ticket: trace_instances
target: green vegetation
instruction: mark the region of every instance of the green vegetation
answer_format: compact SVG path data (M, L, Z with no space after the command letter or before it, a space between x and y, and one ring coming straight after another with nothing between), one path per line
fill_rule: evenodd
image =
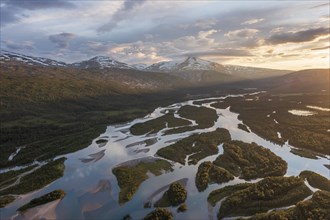
M175 118L173 113L169 113L167 114L162 116L155 119L150 120L143 123L138 123L131 126L130 131L133 135L143 135L149 133L156 133L165 128L166 128L166 124L169 128L174 127L190 125L191 123L192 122L179 118Z
M21 178L19 184L15 185L4 190L0 191L0 195L17 194L22 194L30 192L41 188L51 183L57 179L63 176L63 174L65 167L64 162L67 158L61 158L54 161L52 161L42 166L33 172Z
M310 171L303 171L298 175L302 178L307 180L308 182L312 187L327 191L329 191L330 193L330 180L323 176L314 172Z
M239 141L232 141L223 145L224 153L216 158L218 159L213 162L214 164L224 168L236 176L247 180L269 176L281 176L285 174L287 169L287 163L268 149L265 148L254 143L250 144Z
M195 182L197 188L200 192L205 190L208 186L209 183L216 183L220 184L234 179L234 176L231 174L226 170L215 165L208 161L200 164L196 175Z
M270 209L282 207L292 205L312 194L311 192L302 179L298 177L266 177L266 178L242 190L236 192L227 197L222 203L218 215L219 219L230 216L251 215L264 212Z
M7 205L11 203L16 200L15 196L7 195L9 196L1 196L0 199L0 208L3 208Z
M76 151L86 147L105 130L108 124L124 122L143 116L151 112L155 108L185 99L185 92L175 92L170 90L183 85L184 81L171 76L155 73L147 73L142 75L136 72L121 70L111 71L95 70L89 70L70 68L32 66L11 62L1 63L0 80L0 116L1 120L0 139L0 168L29 164L35 160L42 161L54 158L56 156ZM9 162L8 157L14 152L18 146L26 146ZM137 81L145 83L151 87L139 87ZM129 82L130 86L122 82Z
M150 162L141 162L135 166L125 166L117 167L112 170L113 174L116 176L119 186L121 190L119 194L119 203L122 204L132 199L133 196L139 187L142 182L148 179L148 174L147 176L148 171L157 176L161 175L163 171L172 171L172 165L168 162L164 160L157 159L157 160Z
M292 153L299 156L311 159L318 159L317 154L304 149L299 149L293 148L289 151Z
M3 188L12 184L16 181L19 176L27 172L32 170L33 168L37 167L37 165L33 165L19 170L12 170L4 173L0 173L0 187Z
M178 113L181 117L189 119L196 121L197 125L195 126L184 127L176 128L166 131L165 134L173 134L180 133L188 131L192 131L198 129L202 129L212 127L218 118L216 111L212 109L205 107L199 107L187 105L181 107L178 111Z
M188 161L189 164L197 164L198 161L208 156L213 155L218 153L218 144L231 140L231 138L228 130L222 128L218 128L218 129L212 132L198 134L194 134L177 142L173 144L163 148L157 151L157 155L165 158L185 165L185 159L189 154Z
M42 196L31 200L30 202L24 205L19 208L18 207L18 211L23 212L27 210L28 209L33 208L37 206L45 204L59 199L63 199L65 195L65 192L62 190L55 190Z
M108 140L104 139L98 139L97 141L96 139L96 144L104 144L108 142Z
M251 184L253 183L241 183L234 185L226 186L217 190L212 191L209 195L207 199L209 204L210 204L214 207L216 204L218 202L228 196L229 196L235 192L238 191L245 189L253 185Z
M239 119L253 131L260 136L275 143L282 145L284 144L286 140L289 140L289 144L297 148L305 149L313 152L330 155L329 149L325 143L330 143L330 137L328 132L330 121L329 112L313 110L318 114L306 117L289 114L288 110L296 109L301 110L312 110L306 107L307 105L318 106L325 108L330 108L329 101L329 92L320 92L320 88L315 88L316 92L315 91L307 93L308 87L304 92L296 93L284 92L279 90L256 95L251 97L254 98L259 97L257 101L246 102L245 98L227 98L225 101L218 104L214 104L211 106L220 108L224 105L231 106L230 110L239 114ZM281 133L281 138L278 137L277 132ZM278 124L274 122L274 118L278 123ZM302 153L296 151L292 153ZM300 155L304 157L309 155Z
M186 204L184 204L186 203L182 204L178 207L177 212L184 212L188 210L188 208Z
M144 220L172 220L173 218L173 217L172 213L167 210L168 209L160 208L156 208L156 209L148 214L144 218Z
M172 183L169 188L163 195L161 199L155 203L155 207L160 207L177 206L185 201L187 197L187 192L185 188L180 183L176 182L174 183Z
M325 220L329 219L330 213L329 206L330 208L330 192L324 191L318 191L314 193L312 198L308 200L299 202L295 207L284 210L274 211L267 213L258 214L250 218L252 220L261 220L286 219L291 220L312 219Z
M246 125L240 123L239 125L238 123L238 128L247 132L250 133L250 132Z

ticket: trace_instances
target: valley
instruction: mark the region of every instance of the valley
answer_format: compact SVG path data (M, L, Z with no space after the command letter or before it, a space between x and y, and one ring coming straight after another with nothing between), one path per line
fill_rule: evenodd
M160 214L171 216L175 219L217 219L246 216L257 219L270 215L288 216L298 212L311 218L326 215L327 211L323 209L318 213L307 213L321 201L320 207L330 201L327 192L329 177L329 115L329 70L308 70L264 78L215 81L208 70L200 72L204 77L188 80L186 74L180 77L171 73L144 71L128 68L122 63L123 68L93 65L91 69L83 67L64 66L47 60L49 66L24 63L14 59L7 58L1 62L1 128L0 213L2 218L27 219L33 212L41 217L53 214L59 219L71 218L86 219L141 219ZM291 114L292 110L313 112L306 116ZM273 190L277 187L287 194L282 198ZM45 207L48 213L42 213L37 207ZM110 61L103 57L102 62Z

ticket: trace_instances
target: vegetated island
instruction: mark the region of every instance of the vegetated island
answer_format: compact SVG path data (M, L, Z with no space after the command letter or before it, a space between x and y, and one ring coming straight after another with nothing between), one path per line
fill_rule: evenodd
M311 190L305 185L303 180L299 177L267 177L262 180L247 187L247 188L234 192L230 195L222 202L218 215L218 219L222 219L223 217L238 216L247 216L268 211L270 209L283 207L293 205L307 197L312 194Z
M251 144L240 141L231 141L223 145L224 152L221 156L220 154L213 163L216 165L224 168L236 176L247 180L269 176L282 176L286 173L287 167L287 163L281 158L276 155L268 149L265 148L254 143Z
M157 155L165 158L185 165L185 160L188 155L188 164L197 164L198 161L208 156L213 155L218 153L218 145L224 142L231 140L230 134L228 130L222 128L218 128L214 131L205 133L198 134L194 134L177 142L173 144L163 148L157 151Z
M207 199L209 204L210 204L214 207L218 201L219 202L221 200L237 191L239 191L247 188L253 185L252 183L241 183L239 184L226 186L222 188L212 191L209 195Z
M152 119L142 123L137 123L131 126L130 128L130 132L134 135L143 135L149 133L156 133L163 129L167 127L172 128L170 127L186 126L191 124L191 122L187 120L180 118L176 118L173 113L169 113L154 119Z
M306 179L309 184L310 185L315 188L317 188L321 190L329 191L330 193L330 180L323 176L312 171L302 171L299 175L301 178Z
M181 133L189 131L193 131L197 129L203 129L208 128L213 126L218 118L218 116L215 110L213 109L202 106L203 107L199 107L188 105L184 105L186 106L182 106L178 111L178 113L181 117L193 120L198 124L195 126L189 126L177 128L175 128L165 131L166 135L170 134L174 134Z
M113 168L112 172L116 177L120 188L119 199L119 203L122 204L132 199L133 196L139 187L142 182L148 179L148 174L147 176L148 171L157 176L161 175L163 171L168 172L172 171L172 165L168 161L157 159L153 161L140 161L136 166L131 166L125 165Z
M167 209L161 208L156 208L155 210L147 214L144 218L144 220L173 220L173 214L169 211Z
M19 208L18 207L18 211L23 212L31 208L45 204L59 199L63 199L65 195L65 192L62 190L55 190L42 196L31 200L30 202L24 205Z
M312 219L325 220L329 219L330 213L329 206L330 208L330 192L326 191L318 191L313 194L311 199L303 201L298 202L295 207L290 208L285 210L277 210L266 213L257 214L248 219L252 220L262 220L285 219L293 220L308 219Z
M234 179L234 176L226 170L220 167L219 167L208 161L204 162L199 165L195 180L195 183L197 188L200 192L205 190L208 186L209 184L216 183L220 184Z
M163 195L155 204L154 206L157 207L162 207L177 206L185 202L185 201L187 197L187 191L183 185L178 182L173 182L169 187L169 188Z
M13 200L8 197L3 197L10 195L18 195L27 193L36 190L40 189L45 186L51 183L57 179L63 176L64 171L65 167L64 162L67 158L60 158L50 162L44 165L32 172L20 178L20 182L11 186L0 191L1 201L3 202L3 198L9 202ZM5 173L1 175L9 175ZM13 171L8 171L11 172ZM15 171L18 172L20 171Z

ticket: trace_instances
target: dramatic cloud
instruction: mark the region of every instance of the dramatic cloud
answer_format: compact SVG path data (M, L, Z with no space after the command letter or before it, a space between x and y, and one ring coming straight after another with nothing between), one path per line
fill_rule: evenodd
M24 10L31 10L29 11L53 8L70 9L75 8L75 5L68 1L62 0L1 0L1 4L0 8L1 12L1 18L0 23L3 27L4 26L11 23L15 23L19 21L23 17L27 17L27 16L24 12Z
M101 26L98 30L100 32L109 32L117 26L119 22L126 19L132 15L127 14L136 7L144 3L147 0L125 0L122 7L115 12L109 22Z
M260 30L254 29L239 29L241 30L230 31L224 35L230 39L246 38L247 39L253 38L259 31Z
M67 48L69 44L69 40L70 41L75 38L75 34L71 33L62 33L60 34L50 35L49 38L50 41L54 43L60 48Z
M253 19L242 22L241 25L249 25L258 23L264 20L265 19L262 18L258 19Z
M183 54L183 56L193 56L200 57L198 56L205 57L242 57L251 56L253 55L249 52L245 50L233 49L218 49L214 51L199 51L187 53Z
M10 40L6 40L2 41L6 47L6 48L14 50L29 50L34 49L33 42L29 41L24 41L21 43L17 43Z
M330 34L329 32L329 28L318 28L314 29L310 29L294 32L275 33L275 34L266 39L266 43L273 44L273 45L289 43L296 43L307 42L312 41L321 36L325 36Z

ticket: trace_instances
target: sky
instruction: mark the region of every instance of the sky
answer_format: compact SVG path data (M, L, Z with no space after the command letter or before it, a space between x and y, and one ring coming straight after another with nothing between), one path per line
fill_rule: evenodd
M0 0L1 14L1 49L24 54L49 58L70 63L88 59L99 55L112 57L114 59L131 64L141 63L150 64L163 61L185 59L188 55L225 64L296 70L310 68L329 68L330 36L329 30L330 6L328 1L288 1L284 0L272 1L243 1L171 0L89 0L80 1L54 0Z

